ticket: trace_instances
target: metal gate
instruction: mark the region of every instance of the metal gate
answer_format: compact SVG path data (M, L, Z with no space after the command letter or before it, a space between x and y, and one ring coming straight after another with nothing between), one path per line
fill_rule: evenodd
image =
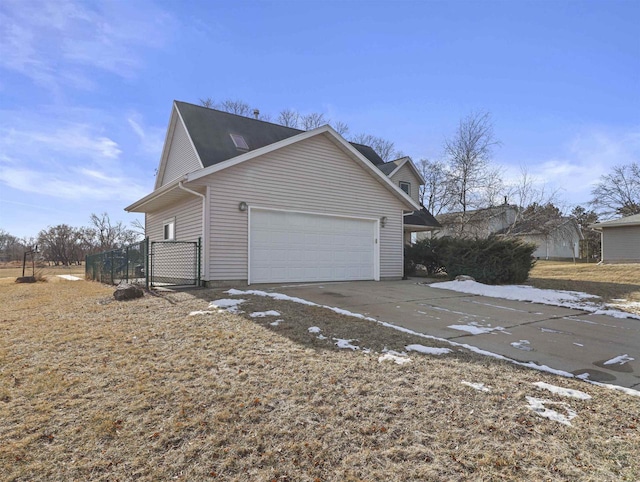
M150 286L155 287L200 286L201 260L201 238L196 242L170 241L151 241L150 246L150 257L149 261L150 271L149 276Z

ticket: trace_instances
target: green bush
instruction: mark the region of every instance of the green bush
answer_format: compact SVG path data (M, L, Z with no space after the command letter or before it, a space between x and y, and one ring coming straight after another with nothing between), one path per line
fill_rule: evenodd
M460 275L470 275L479 282L487 284L505 284L520 283L525 282L535 262L532 255L536 248L535 244L525 243L517 239L498 239L494 237L486 239L458 239L450 238L426 239L405 248L405 274L414 274L416 265L424 265L428 274L435 274L445 271L451 280Z
M505 284L520 283L525 282L535 262L532 255L536 248L535 244L525 243L518 239L505 239L490 238L486 239L449 239L443 261L448 277L452 279L459 275L468 275L473 277L476 281L487 284Z
M445 271L443 260L443 255L449 240L448 238L440 238L436 239L424 239L419 241L413 245L405 247L405 274L415 274L416 265L423 265L429 275L440 273ZM409 267L410 271L406 271Z

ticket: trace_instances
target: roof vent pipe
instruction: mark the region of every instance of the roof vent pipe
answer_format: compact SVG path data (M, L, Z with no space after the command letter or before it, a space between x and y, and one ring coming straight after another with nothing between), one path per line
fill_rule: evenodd
M253 114L255 118L256 119L260 118L259 117L260 112L258 108L254 109Z

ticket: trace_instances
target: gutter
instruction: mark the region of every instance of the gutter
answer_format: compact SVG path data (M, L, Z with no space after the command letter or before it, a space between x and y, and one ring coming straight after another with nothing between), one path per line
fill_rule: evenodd
M197 196L202 199L202 218L201 223L202 227L201 231L202 235L202 248L205 254L207 254L208 243L207 238L205 235L206 231L205 227L206 225L206 204L207 196L184 186L183 182L188 179L186 174L178 183L178 188L184 191ZM208 268L207 263L203 263L205 264L205 273L208 273ZM203 260L208 259L208 256L203 256L201 252L201 256Z

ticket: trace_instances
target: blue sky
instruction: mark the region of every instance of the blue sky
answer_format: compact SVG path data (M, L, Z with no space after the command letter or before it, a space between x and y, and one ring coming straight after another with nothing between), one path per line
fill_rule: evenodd
M353 133L368 133L388 139L414 160L441 158L444 139L453 133L461 117L480 110L492 113L495 132L502 145L493 158L508 180L517 178L521 165L550 189L558 189L567 206L588 202L591 184L614 165L640 161L640 1L505 1L393 2L337 1L307 2L150 1L3 0L0 4L0 227L17 236L35 236L39 230L55 224L88 225L90 213L108 212L113 220L133 221L137 216L123 212L124 207L151 191L173 99L196 103L203 97L240 99L274 117L284 108L323 113L329 118L347 123Z

